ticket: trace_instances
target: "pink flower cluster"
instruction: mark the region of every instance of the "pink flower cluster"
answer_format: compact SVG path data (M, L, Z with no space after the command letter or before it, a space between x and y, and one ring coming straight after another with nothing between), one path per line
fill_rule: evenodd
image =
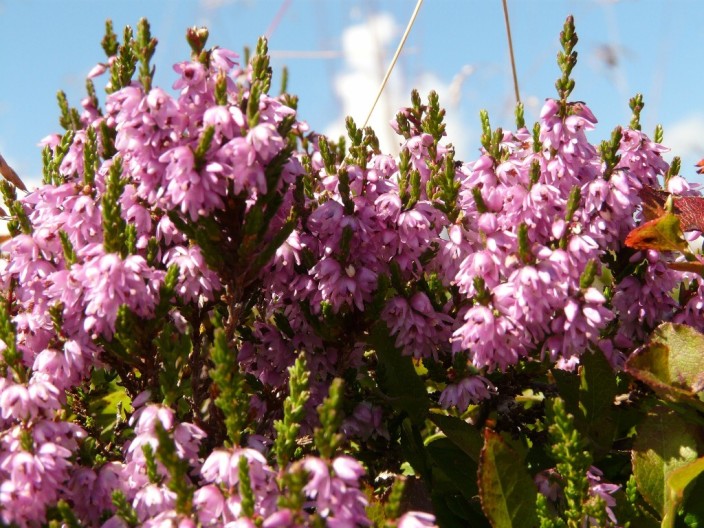
M94 370L111 366L105 347L113 341L122 308L144 322L153 318L160 301L173 304L168 314L175 327L186 333L189 323L181 313L213 303L224 279L206 264L202 249L174 224L170 211L191 224L224 209L228 200L244 198L247 212L267 193L279 192L286 204L292 204L292 184L302 174L301 153L284 159L276 189L267 174L268 167L284 149L287 141L278 130L287 119L299 135L306 131L306 124L293 121L295 110L268 94L259 96L256 125L245 115L249 69L236 69L235 53L215 48L207 66L196 60L175 65L177 98L156 87L147 92L136 81L108 95L104 115L86 98L82 123L57 170L62 183L47 183L20 199L31 229L15 236L3 245L0 279L11 310L14 342L2 343L6 359L0 385L2 440L0 444L0 514L4 522L26 527L44 521L48 509L64 499L86 525L125 526L125 520L115 515L114 492L121 492L142 526L182 525L231 526L306 526L312 514L330 526L368 526L367 498L359 486L365 471L358 461L343 455L328 461L311 455L287 468L273 469L264 453L250 448L214 449L204 457L198 450L206 433L191 423L177 421L173 409L156 404L140 408L131 416L132 439L122 447L122 458L109 457L91 468L78 460L79 444L89 433L71 420L67 409L78 404L78 392ZM349 262L320 258L307 285L301 278L296 302L309 301L317 313L322 300L331 302L336 311L347 305L362 310L376 284L377 271L368 256L372 239L353 248ZM173 439L177 457L189 465L188 485L193 488L192 516L176 509L177 495L169 485L170 475L159 461L156 480L150 476L145 448L154 454L159 448L157 425ZM105 250L108 176L119 162L123 187L119 201L121 218L135 230L134 246L126 255ZM336 221L345 216L335 200L328 200L310 218L311 232L300 236L321 255L338 248L340 233ZM90 184L84 167L89 132L105 125L114 132L115 155L102 162ZM304 511L280 510L278 504L280 475L288 471L306 474ZM300 263L298 232L294 232L277 252L276 265L282 269L268 281L280 285L286 271ZM260 367L267 354L257 354L248 365L246 345L241 354L243 364L267 383L267 370L282 372L291 360L289 354ZM246 457L255 501L252 517L245 515L240 494L238 467L240 457ZM167 269L177 266L178 278L173 299L160 299ZM433 517L412 513L399 520L401 526L431 526ZM346 215L352 230L371 228L376 220ZM226 79L227 104L216 104L216 84ZM393 160L383 156L382 186L393 173ZM200 159L197 155L203 136L212 130L213 138ZM44 142L59 157L60 136L51 136ZM285 219L283 213L272 219L269 232L274 233ZM271 353L281 354L285 347L272 344ZM9 349L17 350L20 358L11 362ZM272 381L279 385L285 379L281 373ZM142 396L133 401L135 408L143 404ZM332 358L326 371L334 371Z
M641 271L616 278L608 289L598 278L635 224L642 186L655 186L667 169L662 147L637 130L623 130L618 143L619 162L611 167L585 136L597 121L585 104L546 100L536 135L525 129L500 134L496 145L484 147L475 162L454 164L452 150L415 115L424 109L403 109L396 127L403 137L399 159L379 152L370 133L355 139L346 159L298 120L291 99L252 93L252 67L238 68L234 52L216 48L206 56L175 65L177 95L133 81L108 95L103 115L88 98L69 149L63 154L59 136L46 140L58 164L57 177L19 200L28 225L2 246L0 281L13 329L5 331L0 387L0 512L3 522L29 527L42 522L60 499L68 502L87 525L124 526L112 499L120 491L142 525L265 526L305 526L314 516L330 526L369 526L362 464L344 453L329 460L309 453L284 468L275 468L266 449L210 444L194 403L183 421L168 405L140 406L138 395L146 378L133 373L149 363L155 336L142 336L158 316L189 338L209 325L210 315L227 313L233 326L247 326L236 338L240 369L263 387L250 401L256 432L271 436L288 380L287 369L302 350L311 374L305 434L317 424L313 408L321 402L333 378L374 368L375 356L369 353L369 331L380 323L401 353L447 370L459 358L470 364L459 379L447 374L433 397L439 406L466 409L471 403L494 396L499 389L488 377L527 358L543 359L571 369L588 350L602 350L615 366L661 320L699 321L704 295L701 286L682 307L668 294L684 275L667 267L669 256L653 251L632 253L629 261ZM79 447L97 426L88 422L81 393L98 370L119 375L134 406L129 443L105 452L95 465L82 461ZM387 403L366 393L361 383L342 430L362 442L391 440L384 418ZM169 472L157 461L155 477L148 453L159 450L158 427L172 438L178 459L188 466L187 485L193 490L190 512L179 507ZM278 507L285 472L305 474L305 506L299 511ZM102 160L93 176L87 162L96 131L114 141L114 156L98 141ZM244 506L239 471L241 457L246 458L254 504ZM400 527L431 526L432 516L410 512L396 521ZM250 250L219 267L216 260L234 243ZM138 321L132 349L118 333L125 320ZM169 269L178 271L177 285L163 298ZM115 233L109 218L117 207L125 233ZM456 184L456 194L440 191L443 174ZM683 181L669 179L671 192L691 192ZM110 199L119 179L119 198ZM116 235L124 247L115 251Z

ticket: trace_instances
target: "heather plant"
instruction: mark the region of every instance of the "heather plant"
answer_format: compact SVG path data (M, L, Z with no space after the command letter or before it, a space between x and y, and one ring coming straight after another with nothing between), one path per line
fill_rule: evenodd
M145 20L118 37L108 21L102 45L107 58L90 72L80 110L59 93L61 133L45 138L43 184L28 193L16 175L1 183L11 237L1 247L0 518L10 526L454 527L698 526L702 521L702 374L704 367L702 256L684 240L698 230L698 190L679 175L680 161L665 162L662 128L650 138L641 129L642 96L631 99L632 120L596 146L586 136L598 122L585 103L570 101L578 40L570 17L561 32L557 97L546 100L538 122L529 127L518 104L515 131L492 128L488 114L480 114L481 149L465 163L445 135L444 112L434 91L424 101L415 90L392 124L401 146L398 157L382 153L373 130L347 119L347 137L334 139L312 132L298 114L295 95L272 95L272 74L264 38L241 60L233 51L207 46L207 29L189 28L190 59L175 65L174 92L153 85L155 41ZM94 80L103 78L106 95L101 107Z

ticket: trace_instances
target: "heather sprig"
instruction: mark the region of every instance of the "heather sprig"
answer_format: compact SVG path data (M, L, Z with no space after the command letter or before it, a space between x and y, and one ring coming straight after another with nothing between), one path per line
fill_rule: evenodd
M100 165L100 162L98 148L98 139L96 131L93 127L88 127L86 130L86 140L84 145L83 156L84 156L83 163L84 168L83 179L88 188L92 190L95 184L95 177Z
M239 493L241 498L242 512L244 516L250 518L254 515L255 497L250 477L249 460L244 456L240 456L238 466L239 488Z
M522 102L517 102L514 112L515 120L516 124L516 128L520 130L520 129L525 128L524 106Z
M159 387L162 393L164 405L172 406L178 404L179 400L187 395L190 388L189 380L185 373L188 363L188 358L192 350L192 345L190 333L179 333L170 322L165 325L154 340L154 345L159 355L161 368L159 372Z
M557 56L557 63L563 75L556 81L556 86L560 102L562 116L566 117L568 109L567 102L570 95L575 85L575 81L571 77L571 73L577 62L577 53L574 49L578 41L578 38L575 30L574 19L572 16L568 16L564 24L562 32L560 34L560 44L562 49Z
M276 433L273 450L278 466L283 469L293 458L297 447L296 442L306 410L305 406L310 396L308 386L309 372L307 371L305 357L301 354L296 360L293 366L288 369L289 375L289 393L283 403L283 418L274 422Z
M124 258L128 253L128 249L126 237L126 222L122 217L122 213L119 199L123 192L126 184L126 180L122 174L123 166L121 158L115 157L110 168L108 177L106 180L106 189L102 199L102 209L104 240L104 245L106 253L118 253Z
M5 347L2 353L2 362L4 369L10 368L13 372L17 380L21 382L26 379L26 373L21 361L21 355L17 348L16 339L16 332L11 319L8 303L6 299L0 299L0 339L4 344Z
M341 379L337 378L333 380L330 386L328 395L318 409L318 413L320 421L320 427L316 428L314 435L314 439L315 445L322 458L330 459L340 447L345 438L339 431L343 419L342 410L342 402L344 386Z
M213 336L213 342L210 353L214 368L210 371L210 375L219 392L218 396L214 401L215 405L222 411L224 418L224 423L229 441L234 445L239 445L248 423L249 399L245 377L241 372L237 359L237 352L228 344L226 334L222 328L216 327Z
M600 153L605 166L603 172L603 176L605 180L609 180L615 168L618 164L620 160L620 155L618 154L622 137L622 130L620 126L613 130L610 140L601 142Z
M64 500L60 500L57 504L57 509L61 518L63 522L62 526L69 528L79 528L82 526L75 514L68 503Z
M586 477L586 473L591 464L591 458L589 454L584 448L584 443L574 425L574 417L566 411L564 401L560 398L556 398L551 408L551 422L549 430L553 444L553 452L557 463L556 467L561 476L565 479L565 496L570 513L565 514L574 521L579 519L579 507L586 496L588 485Z
M631 99L631 128L620 127L597 148L585 133L598 123L585 103L571 101L577 37L569 17L560 39L558 99L547 99L533 130L526 129L523 106L515 107L517 131L492 129L487 112L481 112L481 150L467 163L445 138L444 112L434 91L425 104L416 90L391 125L401 138L398 157L381 152L375 132L347 120L347 137L334 142L313 132L298 116L295 96L271 96L271 66L264 38L240 67L236 53L217 47L206 49L207 28L188 29L191 58L175 65L174 92L153 85L155 41L144 19L118 39L108 22L103 46L109 60L93 69L91 77L109 70L108 93L102 110L91 81L80 111L59 96L59 119L68 132L44 140L44 185L21 197L8 182L1 189L11 218L0 267L3 303L0 318L4 376L0 381L0 519L4 524L37 525L63 518L66 524L98 525L110 514L112 524L151 526L192 522L205 526L366 526L373 522L402 527L434 526L434 516L406 510L414 499L432 503L440 524L457 525L510 510L516 486L500 486L504 506L495 504L489 480L474 483L476 461L491 465L508 452L509 480L520 473L515 465L525 452L542 493L536 501L532 485L519 485L544 526L615 525L617 490L624 488L635 520L644 508L625 470L630 460L594 420L617 425L624 407L632 429L655 397L630 381L633 352L659 324L701 324L702 290L681 264L669 252L624 248L625 236L660 208L684 216L695 191L680 175L680 159L665 163L661 127L652 140L640 131L642 96ZM579 407L574 400L576 375L609 381L613 366L623 395L583 400L584 378L579 381ZM494 425L516 444L495 438L482 455L482 425ZM541 472L546 460L548 434L557 466ZM592 465L586 446L594 447L596 465L607 457L603 473ZM583 407L587 420L566 413Z
M68 131L71 130L75 131L81 129L82 127L80 120L80 116L78 112L75 108L70 108L65 92L59 91L57 94L57 99L61 115L59 121L61 127Z
M75 134L75 130L67 130L53 150L47 145L43 152L43 183L48 184L59 185L64 182L64 177L61 175L60 168L65 158L74 139Z
M663 125L658 124L655 128L653 135L653 141L656 143L662 143L664 138L664 130L662 126Z
M432 91L428 94L428 102L424 109L424 115L421 124L421 130L433 137L435 150L438 144L445 134L446 128L444 122L445 110L440 107L438 92ZM430 157L431 161L434 157L432 151Z
M174 440L167 430L166 431L161 423L157 422L155 426L155 432L159 442L156 452L156 457L163 465L169 476L166 486L176 494L176 501L175 510L179 513L189 515L192 511L193 494L194 490L188 475L189 471L188 463L180 458L179 458Z
M643 95L639 93L632 97L629 101L629 107L632 112L632 117L630 122L629 127L634 130L641 130L641 126L640 119L641 113L645 105L643 101Z
M135 53L134 46L133 29L129 26L125 26L123 34L123 41L117 48L114 61L110 67L110 81L106 88L107 93L113 93L124 87L129 85L135 72L138 58ZM112 42L112 37L108 38L110 50L114 49Z
M268 53L268 41L263 37L258 40L256 50L250 61L252 81L247 107L247 117L250 128L256 126L260 119L259 110L260 96L268 92L271 84L272 71L270 65Z
M146 18L141 18L137 25L137 36L135 42L135 54L139 62L139 79L146 94L150 91L155 68L150 64L155 51L158 39L151 37L150 26Z
M135 510L128 501L123 492L119 490L115 490L112 494L112 500L116 510L116 516L122 521L130 527L138 526L139 520Z
M21 203L17 198L17 192L15 186L3 178L0 182L0 192L9 214L11 218L8 222L8 230L13 236L20 233L31 234L33 230L26 212Z
M104 36L101 42L102 47L105 53L108 58L115 56L118 52L119 44L116 33L114 31L112 20L107 19L105 25L105 31Z

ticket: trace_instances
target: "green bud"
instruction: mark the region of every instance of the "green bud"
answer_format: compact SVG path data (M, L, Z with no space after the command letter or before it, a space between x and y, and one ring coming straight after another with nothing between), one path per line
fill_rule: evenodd
M471 190L476 206L478 213L482 214L488 211L488 209L483 199L480 188L475 186Z
M580 277L580 288L586 289L592 286L596 277L597 269L597 264L596 260L592 259L587 263L583 272Z
M205 158L210 147L214 136L215 130L214 126L211 125L206 128L200 137L198 145L194 153L194 167L197 172L205 166Z
M654 136L653 141L656 143L661 144L663 140L664 132L662 125L658 124L655 129L654 132Z
M208 29L204 27L196 27L194 26L186 30L186 39L192 51L192 57L195 61L204 49L209 35Z
M486 305L490 302L491 298L491 294L487 288L485 282L483 278L479 276L475 276L473 280L473 284L476 291L475 300L478 304Z
M285 65L282 69L282 74L280 92L281 95L286 94L288 85L288 81L289 77L288 69Z
M76 517L71 507L64 499L58 501L57 505L57 509L63 521L62 528L79 528L82 526Z
M255 497L251 482L250 475L249 464L248 460L244 455L240 455L238 463L239 489L239 493L241 501L242 513L244 517L250 518L254 516L255 510Z
M59 237L61 242L64 258L66 262L66 267L68 268L76 262L76 253L67 233L63 230L59 230Z
M634 130L641 130L640 119L640 115L642 110L644 106L643 99L643 95L639 93L629 100L629 106L632 112L632 117L630 122L629 127Z
M492 133L489 118L488 112L485 110L480 110L480 117L482 132L480 140L483 147L487 153L491 153L492 149L491 138L492 140Z
M97 134L94 128L88 127L86 130L86 137L83 154L84 160L84 175L83 173L84 183L92 189L95 184L95 176L99 168L100 162L98 151L98 141Z
M533 137L533 152L538 153L542 150L542 143L540 140L540 132L541 128L539 123L537 121L533 127L532 135Z
M572 218L577 210L578 209L581 197L581 191L578 186L574 186L571 191L567 202L565 220L568 223L572 221Z
M117 40L117 36L114 31L112 21L109 19L107 19L105 25L105 34L101 42L103 49L105 53L108 58L112 57L116 55L118 51L119 44Z
M527 264L533 261L533 257L530 245L530 241L528 235L528 227L524 222L519 225L517 236L518 235L518 250L521 261Z
M515 110L515 115L516 125L517 129L521 129L525 127L524 108L523 102L517 102Z

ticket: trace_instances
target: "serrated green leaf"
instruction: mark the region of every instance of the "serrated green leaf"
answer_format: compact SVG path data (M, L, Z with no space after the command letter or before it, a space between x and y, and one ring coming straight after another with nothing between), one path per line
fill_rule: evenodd
M538 525L537 513L535 509L537 489L525 467L522 457L504 441L501 435L487 428L484 433L484 446L481 452L479 468L479 493L483 510L494 528L532 528Z
M658 406L651 410L643 421L638 427L632 453L633 472L639 491L645 500L662 516L671 508L671 500L668 479L673 472L689 464L697 459L697 441L698 435L696 429L673 411L663 406Z
M98 389L99 394L91 394L88 406L88 412L95 420L95 424L99 428L101 440L109 441L112 437L113 431L117 418L117 410L121 407L124 419L124 412L131 410L131 399L127 394L125 388L118 384L117 380L113 379L103 386ZM98 370L98 378L100 373Z
M704 456L696 460L673 471L669 475L666 482L667 486L668 501L666 505L667 509L663 518L662 527L673 527L678 509L684 500L687 487L704 472ZM698 501L701 505L701 500Z
M625 368L627 372L647 385L663 398L685 402L700 410L704 410L704 404L696 395L704 389L704 335L689 326L678 324L666 323L661 325L653 332L649 343L637 351L628 358Z

